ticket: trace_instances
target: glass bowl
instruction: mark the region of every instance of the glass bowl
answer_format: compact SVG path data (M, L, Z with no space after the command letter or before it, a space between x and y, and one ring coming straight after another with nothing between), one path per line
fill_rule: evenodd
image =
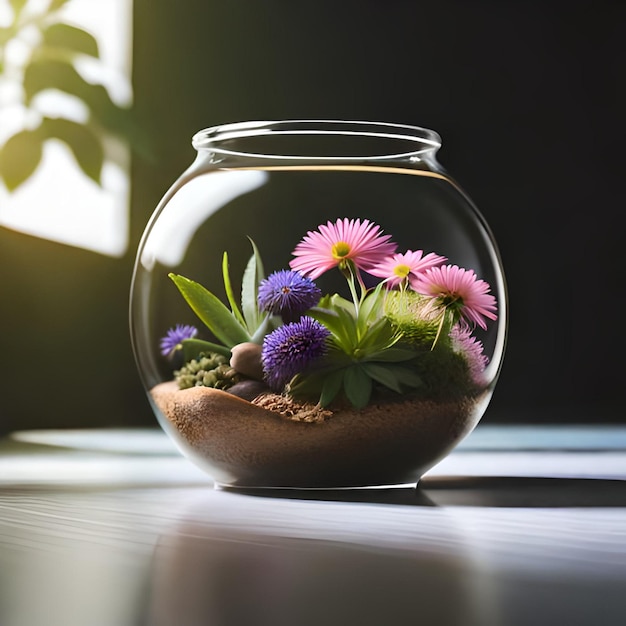
M504 354L507 325L507 293L499 253L489 226L467 195L436 161L440 135L424 128L386 123L313 120L237 123L202 130L192 138L197 158L164 195L146 227L138 249L132 282L130 309L131 338L139 373L158 422L180 450L223 487L327 489L416 485L422 475L450 452L474 428L486 410L495 387Z

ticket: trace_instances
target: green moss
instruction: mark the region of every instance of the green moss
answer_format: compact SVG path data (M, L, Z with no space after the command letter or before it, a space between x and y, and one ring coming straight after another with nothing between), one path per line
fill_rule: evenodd
M230 366L228 358L220 354L209 352L207 353L201 353L198 357L187 362L181 369L174 372L174 375L180 389L187 389L196 386L205 386L225 390L241 380L240 375Z
M440 316L437 311L429 311L425 309L426 298L415 292L411 291L389 291L386 297L384 308L385 315L391 323L402 335L403 341L415 347L430 347L434 343L438 331Z
M442 399L459 397L468 393L472 386L466 361L460 354L454 352L450 349L439 348L434 350L426 350L420 353L412 363L413 366L425 385L419 392L434 399Z

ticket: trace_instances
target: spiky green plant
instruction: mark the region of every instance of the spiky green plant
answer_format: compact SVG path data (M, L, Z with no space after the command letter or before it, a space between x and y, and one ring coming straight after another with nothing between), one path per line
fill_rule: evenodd
M247 342L261 343L265 335L272 327L271 316L262 314L257 303L259 284L264 277L264 268L259 252L254 242L250 240L254 252L248 262L243 275L241 290L241 305L235 298L229 271L228 254L224 251L222 263L223 282L230 309L215 295L200 284L183 276L170 273L169 276L191 308L215 338L215 342L198 339L189 339L182 341L184 356L188 361L202 352L214 352L230 358L232 346Z
M336 294L323 298L309 313L330 331L329 350L323 364L315 371L296 376L289 386L289 392L295 395L319 394L319 401L322 406L328 406L342 391L353 406L363 408L368 404L375 383L399 393L422 386L422 380L410 363L417 356L413 348L398 344L403 334L395 329L383 310L386 292L381 283L375 290L366 293L356 302L351 302Z

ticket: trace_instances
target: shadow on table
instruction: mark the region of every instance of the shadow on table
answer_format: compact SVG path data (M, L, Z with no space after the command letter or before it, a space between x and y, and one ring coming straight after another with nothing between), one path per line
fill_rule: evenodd
M423 479L418 488L353 489L321 490L224 488L225 491L259 497L299 500L364 503L413 506L447 506L551 508L606 507L626 507L626 482L621 480L603 479L492 476L494 477L435 477Z

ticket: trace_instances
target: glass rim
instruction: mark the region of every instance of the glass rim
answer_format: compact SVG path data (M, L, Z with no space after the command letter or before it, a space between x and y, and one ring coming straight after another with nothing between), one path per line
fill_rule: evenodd
M207 151L227 156L294 161L311 160L331 160L336 161L349 160L374 161L419 158L428 153L434 154L441 146L441 137L437 132L423 127L398 123L343 120L297 119L295 120L253 121L231 123L209 127L195 133L192 138L192 145L198 151ZM383 139L404 144L402 150L383 151L379 154L364 153L311 155L282 153L244 149L240 150L224 146L226 142L246 139L276 137L278 136L358 137L374 139Z

